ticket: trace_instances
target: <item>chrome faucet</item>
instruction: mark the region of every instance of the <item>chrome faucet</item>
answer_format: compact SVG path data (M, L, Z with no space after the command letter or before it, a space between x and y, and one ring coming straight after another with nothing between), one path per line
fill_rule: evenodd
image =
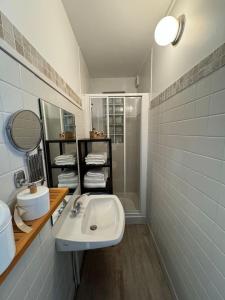
M77 216L80 211L81 207L81 203L77 201L81 200L81 198L85 196L89 196L91 194L89 193L84 193L86 194L79 195L74 201L71 211L74 216Z

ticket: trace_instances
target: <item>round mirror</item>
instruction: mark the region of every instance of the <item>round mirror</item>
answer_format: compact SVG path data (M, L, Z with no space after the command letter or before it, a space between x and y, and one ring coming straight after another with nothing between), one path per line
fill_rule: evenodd
M7 132L9 139L11 143L16 149L24 152L28 152L33 150L38 147L41 141L42 137L42 124L38 116L33 112L29 110L20 110L10 116L7 126Z

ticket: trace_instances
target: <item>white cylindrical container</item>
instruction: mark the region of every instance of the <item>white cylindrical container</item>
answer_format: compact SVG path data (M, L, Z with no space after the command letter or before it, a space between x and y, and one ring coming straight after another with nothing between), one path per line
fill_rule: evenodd
M5 271L10 264L14 257L16 252L16 249L14 236L12 224L12 219L10 211L8 207L4 202L0 200L0 252L0 275Z
M19 208L23 209L25 212L21 216L21 218L25 221L29 221L37 219L41 217L49 211L50 207L50 203L49 190L47 187L43 186L38 186L37 188L37 192L35 193L30 193L30 189L26 189L21 192L17 195L17 201Z

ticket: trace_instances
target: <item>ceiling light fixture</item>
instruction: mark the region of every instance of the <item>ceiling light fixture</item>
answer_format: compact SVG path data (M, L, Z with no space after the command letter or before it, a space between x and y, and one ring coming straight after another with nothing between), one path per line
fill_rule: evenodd
M161 46L166 46L170 44L175 45L180 41L182 35L184 30L185 21L185 17L186 16L182 15L180 17L176 18L172 16L167 16L161 19L158 23L156 27L154 35L156 43Z

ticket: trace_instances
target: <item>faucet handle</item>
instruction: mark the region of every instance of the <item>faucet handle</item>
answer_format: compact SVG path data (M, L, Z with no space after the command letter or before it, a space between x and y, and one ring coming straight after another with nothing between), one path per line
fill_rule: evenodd
M88 196L91 194L89 193L85 193L87 194L83 194L77 197L74 202L72 207L71 212L76 216L79 212L81 207L82 201L80 200L84 197L82 196Z

